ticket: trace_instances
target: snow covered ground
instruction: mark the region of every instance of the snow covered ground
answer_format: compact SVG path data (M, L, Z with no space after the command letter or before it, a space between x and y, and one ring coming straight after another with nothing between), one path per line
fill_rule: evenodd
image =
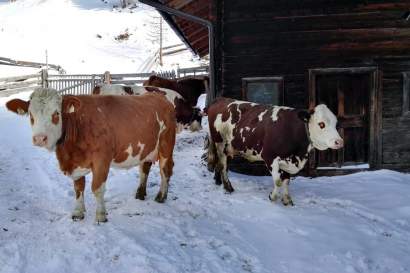
M54 154L32 146L29 122L26 117L20 117L6 111L3 104L10 98L0 98L0 272L41 272L80 273L89 272L158 272L171 273L194 272L259 272L263 273L278 272L326 272L376 272L397 273L410 271L410 175L384 170L337 177L324 177L312 179L298 177L290 184L295 207L285 207L279 203L272 204L267 198L272 186L271 177L253 177L231 173L230 177L236 190L232 195L225 194L222 188L213 184L212 177L200 160L205 132L192 133L184 132L178 136L175 151L175 166L167 202L161 205L153 201L159 185L159 173L157 164L150 174L147 201L133 199L139 177L136 168L126 171L113 169L110 173L106 197L109 222L100 225L94 224L95 204L88 185L86 195L86 219L80 222L73 222L69 217L75 201L71 181L60 173ZM27 93L17 96L27 97Z
M159 19L159 14L153 9L145 5L138 3L136 8L128 9L113 8L114 4L119 5L120 0L19 0L13 3L0 3L0 56L17 60L46 63L46 49L49 63L59 65L69 74L88 73L103 73L107 71L114 73L125 73L148 72L155 70L165 70L177 67L189 67L199 65L199 61L195 60L189 50L175 56L164 57L165 67L155 66L145 67L153 57L160 46L152 40L151 33ZM24 69L0 65L0 78L2 77L26 74L28 70L32 73L32 69ZM169 27L166 30L164 46L180 44L182 43ZM115 40L118 36L127 33L131 36L126 40Z

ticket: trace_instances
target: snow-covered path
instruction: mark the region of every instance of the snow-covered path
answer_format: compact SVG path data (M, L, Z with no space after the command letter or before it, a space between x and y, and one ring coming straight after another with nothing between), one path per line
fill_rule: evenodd
M290 188L296 206L290 207L270 203L268 196L272 183L270 177L253 177L231 173L231 180L236 190L232 195L225 194L222 188L213 184L212 177L200 160L205 132L194 133L184 132L178 136L175 151L175 167L167 202L161 205L153 201L159 185L159 172L157 164L150 174L147 201L133 199L139 176L136 168L126 171L113 169L110 174L106 196L109 223L98 225L94 223L95 203L88 187L86 194L86 219L80 222L73 222L70 217L74 199L71 181L60 173L54 155L31 145L31 131L27 118L8 113L4 107L5 97L0 100L0 272L156 272L172 273L193 272L365 272L410 272L410 175L385 170L338 177L296 178Z

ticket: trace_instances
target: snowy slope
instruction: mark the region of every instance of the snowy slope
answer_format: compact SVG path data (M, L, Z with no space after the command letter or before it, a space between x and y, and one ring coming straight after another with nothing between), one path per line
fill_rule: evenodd
M155 10L142 4L138 4L137 8L129 9L113 9L113 4L117 4L121 1L81 0L20 0L11 4L7 3L0 4L0 56L19 60L45 63L45 51L47 50L49 63L60 65L69 73L102 73L107 70L113 73L131 73L140 72L146 61L154 56L158 48L150 36L155 18L160 16ZM178 61L174 58L166 59L164 70L174 67L179 63L180 67L193 66L198 62L192 61L192 55L188 50L178 56ZM181 43L176 35L168 28L164 46L177 44ZM15 68L0 65L0 77L16 74ZM116 40L115 38L124 33L130 34L128 40Z
M325 177L313 179L297 177L290 187L295 207L285 207L278 203L272 204L267 198L272 186L271 177L252 177L231 173L231 180L236 190L232 195L225 194L222 188L213 184L212 176L201 163L202 147L205 132L192 133L184 132L178 136L175 151L175 166L167 202L160 205L153 200L159 186L159 167L154 166L149 178L148 196L146 201L134 200L134 194L138 179L136 168L126 171L112 169L110 173L106 197L109 223L98 225L94 224L95 202L87 184L86 201L87 211L85 221L74 222L69 218L74 202L72 183L59 172L54 154L32 146L29 122L26 117L20 117L6 111L3 103L10 98L0 98L0 272L42 272L80 273L89 272L158 272L171 273L194 272L259 272L263 273L278 272L327 272L376 272L397 273L410 271L410 175L384 170L337 177ZM27 97L27 93L18 96Z

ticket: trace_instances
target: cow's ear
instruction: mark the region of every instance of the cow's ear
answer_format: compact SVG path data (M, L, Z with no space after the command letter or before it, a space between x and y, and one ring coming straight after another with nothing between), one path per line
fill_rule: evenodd
M302 121L307 122L309 121L311 114L308 112L303 110L298 112L298 116Z
M25 115L28 113L29 103L31 102L18 99L15 99L8 101L6 104L7 109L11 111L20 115Z
M77 98L73 96L68 96L63 99L63 112L66 113L73 113L78 111L81 107L81 101Z

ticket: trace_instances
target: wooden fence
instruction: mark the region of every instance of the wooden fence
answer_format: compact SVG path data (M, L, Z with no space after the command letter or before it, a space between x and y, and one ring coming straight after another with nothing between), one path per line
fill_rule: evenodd
M30 90L34 89L34 88L42 86L43 79L42 77L42 73L35 73L37 74L32 74L20 76L10 77L4 78L0 78L0 96L7 96L13 94Z
M155 74L159 76L171 79L204 75L208 75L208 67L202 66L203 67L181 68L171 71L164 71L148 73L135 73L113 74L106 72L103 74L82 74L62 75L48 74L46 70L42 70L40 73L16 77L0 78L0 95L7 95L33 89L40 86L54 88L62 94L81 95L90 95L95 86L103 82L115 84L134 85L142 85L144 81L148 79L151 75Z

